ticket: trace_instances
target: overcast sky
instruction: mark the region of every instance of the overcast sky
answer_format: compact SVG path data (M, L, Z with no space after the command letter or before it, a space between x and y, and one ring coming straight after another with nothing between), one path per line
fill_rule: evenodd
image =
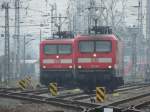
M38 25L42 23L46 23L49 21L49 17L48 17L43 16L47 13L50 13L51 5L52 4L56 3L57 5L58 13L60 13L65 16L66 12L66 11L68 0L20 0L22 1L21 4L20 15L20 20L22 25L30 25L28 24ZM132 6L137 6L138 4L138 0L128 0L126 10L126 21L127 25L137 25L137 8L133 8ZM29 44L27 47L27 49L31 50L33 53L33 50L29 48L33 46L31 45L34 45L37 47L34 49L38 49L39 37L40 31L40 27L36 26L37 27L21 27L21 35L28 34L26 33L33 34L33 37L31 38L36 38L37 40L38 41L33 41L32 44ZM14 9L11 9L10 12L10 25L14 25ZM3 21L3 22L0 22L0 25L4 25L4 14L4 10L1 9L0 12L0 21ZM51 35L48 33L50 29L42 29L42 37ZM5 42L1 41L5 39L1 38L0 39L0 51L3 51L3 43ZM145 10L145 1L147 0L143 0L143 10L144 14L146 13ZM7 0L11 2L10 7L14 7L14 0ZM14 28L11 28L10 31L11 35L15 34L14 33ZM2 33L0 34L4 33L4 29L1 28L0 32ZM38 54L38 51L36 50L34 50L35 54ZM7 1L5 0L0 0L1 5L3 1ZM47 28L50 28L50 26L47 26ZM4 52L0 52L1 55ZM24 9L27 8L28 10Z
M55 3L57 4L58 13L61 13L62 15L66 14L66 11L68 0L20 0L23 1L27 1L21 3L24 8L28 7L35 10L26 10L22 8L20 12L21 13L21 17L20 19L23 25L24 24L34 24L47 23L48 19L49 18L42 16L46 13L50 13L51 6L49 5ZM126 10L126 23L129 25L136 25L137 23L137 8L133 8L132 6L137 6L138 4L138 0L128 0ZM14 21L13 23L14 17L14 10L10 10L10 16L11 14L10 20L10 24L13 25L14 25ZM4 21L4 10L3 12L1 9L0 14L0 20ZM34 30L32 27L32 32L38 32L38 27L34 27ZM145 13L145 1L147 0L143 0L144 8L143 12ZM11 3L11 4L15 1L13 0L7 0L12 2ZM4 25L4 22L1 22L0 25ZM26 32L29 30L25 28L21 28L27 31ZM1 1L0 3L2 3L2 1L7 1L5 0L0 0ZM11 7L13 7L12 5ZM3 17L1 17L2 15ZM43 12L45 13L42 13Z
M57 3L58 12L62 14L63 16L66 12L67 4L68 0L37 0L32 0L30 3L30 7L34 7L36 9L44 10L46 9L44 8L50 4L53 4L54 2ZM138 5L138 1L140 0L127 0L126 15L126 23L129 25L136 25L137 23L137 19L136 21L137 17L137 12L138 12L137 8L132 7L132 6L136 6ZM145 10L146 12L145 6L146 8L145 4L146 5L145 1L147 0L142 0L143 2L143 11L144 15L146 13ZM46 1L47 1L47 3L49 2L49 4L48 4L46 5ZM119 5L118 6L119 8Z

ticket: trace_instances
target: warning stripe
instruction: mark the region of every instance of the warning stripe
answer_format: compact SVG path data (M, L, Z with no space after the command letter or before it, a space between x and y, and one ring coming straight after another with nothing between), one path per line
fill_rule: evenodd
M49 88L50 91L53 96L56 96L57 94L57 89L58 91L57 87L57 83L50 83Z
M105 100L105 88L100 87L96 87L96 97L97 101L102 102Z
M103 102L105 100L103 99L99 96L97 94L96 98L98 101Z
M56 88L57 87L57 83L52 83L52 86L53 84Z
M105 92L105 88L101 87L100 89L104 94Z
M104 101L104 98L99 95L96 95L96 98L100 99L101 102Z
M25 89L26 87L25 81L24 80L20 80L22 81L19 81L19 84L22 89Z
M57 86L53 84L52 83L51 87L53 90L57 92Z
M50 90L56 93L57 93L57 91L55 87L51 85L50 89L52 89Z
M25 89L25 87L23 83L21 82L19 82L19 86L23 89Z
M31 79L30 78L26 78L27 81L30 82L31 82Z
M100 91L102 90L97 90L98 94L100 94L103 98L105 96L104 92Z
M97 90L97 95L98 95L102 98L104 99L105 98L105 94L100 90Z
M55 87L51 84L50 86L49 84L49 90L51 90L56 91Z
M30 82L26 79L25 80L27 85L29 85Z
M26 89L26 81L25 80L21 80L22 83L25 87Z
M28 78L25 78L26 83L29 87L31 83L31 80L28 76Z
M54 92L55 91L50 91L52 96L56 96L58 94Z

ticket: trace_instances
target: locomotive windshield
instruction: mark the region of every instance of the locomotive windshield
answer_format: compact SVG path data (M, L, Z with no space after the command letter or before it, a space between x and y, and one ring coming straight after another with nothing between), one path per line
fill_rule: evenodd
M95 47L96 52L110 52L111 50L111 42L109 41L96 41L96 49Z
M80 41L79 46L80 52L94 52L94 41Z
M47 54L57 54L57 45L45 45L44 49L44 53Z
M67 44L69 45L58 44L60 45L56 44L58 45L51 45L47 44L49 45L45 45L44 49L44 53L47 54L70 54L72 52L71 47L71 45Z
M100 40L95 41L91 40L93 41L89 41L85 40L87 41L80 41L79 44L79 49L81 53L86 53L101 52L111 52L112 44L111 46L111 41L98 41Z
M59 54L70 54L71 52L71 45L59 45L58 48L59 46L58 50Z

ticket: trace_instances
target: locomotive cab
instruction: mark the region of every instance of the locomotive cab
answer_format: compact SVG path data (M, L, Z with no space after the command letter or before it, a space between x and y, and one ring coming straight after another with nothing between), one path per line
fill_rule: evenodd
M75 63L76 71L76 79L80 87L84 89L95 89L96 86L102 86L106 87L109 91L111 91L115 89L122 84L122 74L119 74L119 66L120 62L119 58L120 52L118 49L119 41L113 34L108 34L110 35L100 35L90 36L92 35L77 36L75 39L75 45L76 49L75 54L76 59Z
M40 48L40 80L41 84L47 85L51 82L56 82L61 86L65 86L72 82L73 78L73 39L55 39L53 40L46 40L42 42L41 41Z

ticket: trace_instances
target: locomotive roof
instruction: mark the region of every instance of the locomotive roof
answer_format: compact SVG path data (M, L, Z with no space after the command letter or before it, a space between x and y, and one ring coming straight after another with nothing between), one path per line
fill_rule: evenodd
M46 44L53 43L55 44L60 43L72 43L74 39L46 39L48 40L44 40L40 43L42 44Z
M89 39L91 39L91 37L94 39L98 39L111 40L120 40L117 38L118 37L113 34L102 34L100 35L79 35L76 37L75 38L80 40L81 39L86 39L84 38Z

